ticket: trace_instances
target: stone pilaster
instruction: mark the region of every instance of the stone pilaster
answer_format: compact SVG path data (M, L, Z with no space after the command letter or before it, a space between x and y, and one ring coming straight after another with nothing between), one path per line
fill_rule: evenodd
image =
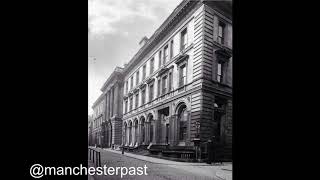
M132 141L130 145L130 146L134 146L135 144L136 139L135 132L136 132L135 125L132 125L131 130L132 136L131 134L132 138Z
M146 145L150 143L150 122L145 122L145 140L144 141Z
M115 116L118 116L118 114L119 110L118 112L119 106L118 100L119 92L119 85L117 82L114 86L114 91L113 106L114 106L113 113Z
M153 136L152 143L155 144L158 142L158 133L159 121L156 119L154 119L153 124Z

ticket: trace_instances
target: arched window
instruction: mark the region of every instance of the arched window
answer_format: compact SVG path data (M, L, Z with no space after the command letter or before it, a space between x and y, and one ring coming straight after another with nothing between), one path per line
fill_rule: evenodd
M187 138L187 129L188 115L187 110L185 105L181 105L181 106L178 111L178 118L180 127L179 130L179 141L181 142L185 142Z

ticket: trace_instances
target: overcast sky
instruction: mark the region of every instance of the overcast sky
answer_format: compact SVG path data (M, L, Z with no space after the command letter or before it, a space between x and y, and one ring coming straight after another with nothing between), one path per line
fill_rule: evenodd
M89 83L88 92L88 113L91 114L92 112L91 106L101 93L100 89L105 81L115 68L117 66L123 67L123 64L129 61L139 49L139 42L142 38L144 36L150 37L153 33L164 21L182 0L88 0L88 17L89 21L88 50L88 79Z

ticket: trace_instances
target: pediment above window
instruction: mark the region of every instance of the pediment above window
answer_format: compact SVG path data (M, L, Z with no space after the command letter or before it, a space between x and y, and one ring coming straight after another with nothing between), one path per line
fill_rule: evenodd
M144 89L146 86L146 84L141 84L139 87L139 89Z
M232 56L232 54L226 50L224 49L218 49L220 50L216 50L215 53L217 57L217 60L221 62L225 62L229 61L229 60Z
M179 65L180 64L188 60L189 56L190 55L183 54L185 55L180 55L175 62L175 63Z
M154 78L150 78L146 80L146 83L149 84L155 81L155 79Z
M157 77L158 77L166 73L169 69L170 68L163 68L159 70Z

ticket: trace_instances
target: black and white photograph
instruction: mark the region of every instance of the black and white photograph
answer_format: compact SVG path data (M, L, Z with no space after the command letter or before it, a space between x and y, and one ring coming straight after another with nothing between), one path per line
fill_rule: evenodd
M89 180L139 179L148 180L174 180L178 179L195 180L232 180L233 162L232 150L233 138L233 79L232 0L88 0L88 158L88 168L92 168L95 172L87 174Z

